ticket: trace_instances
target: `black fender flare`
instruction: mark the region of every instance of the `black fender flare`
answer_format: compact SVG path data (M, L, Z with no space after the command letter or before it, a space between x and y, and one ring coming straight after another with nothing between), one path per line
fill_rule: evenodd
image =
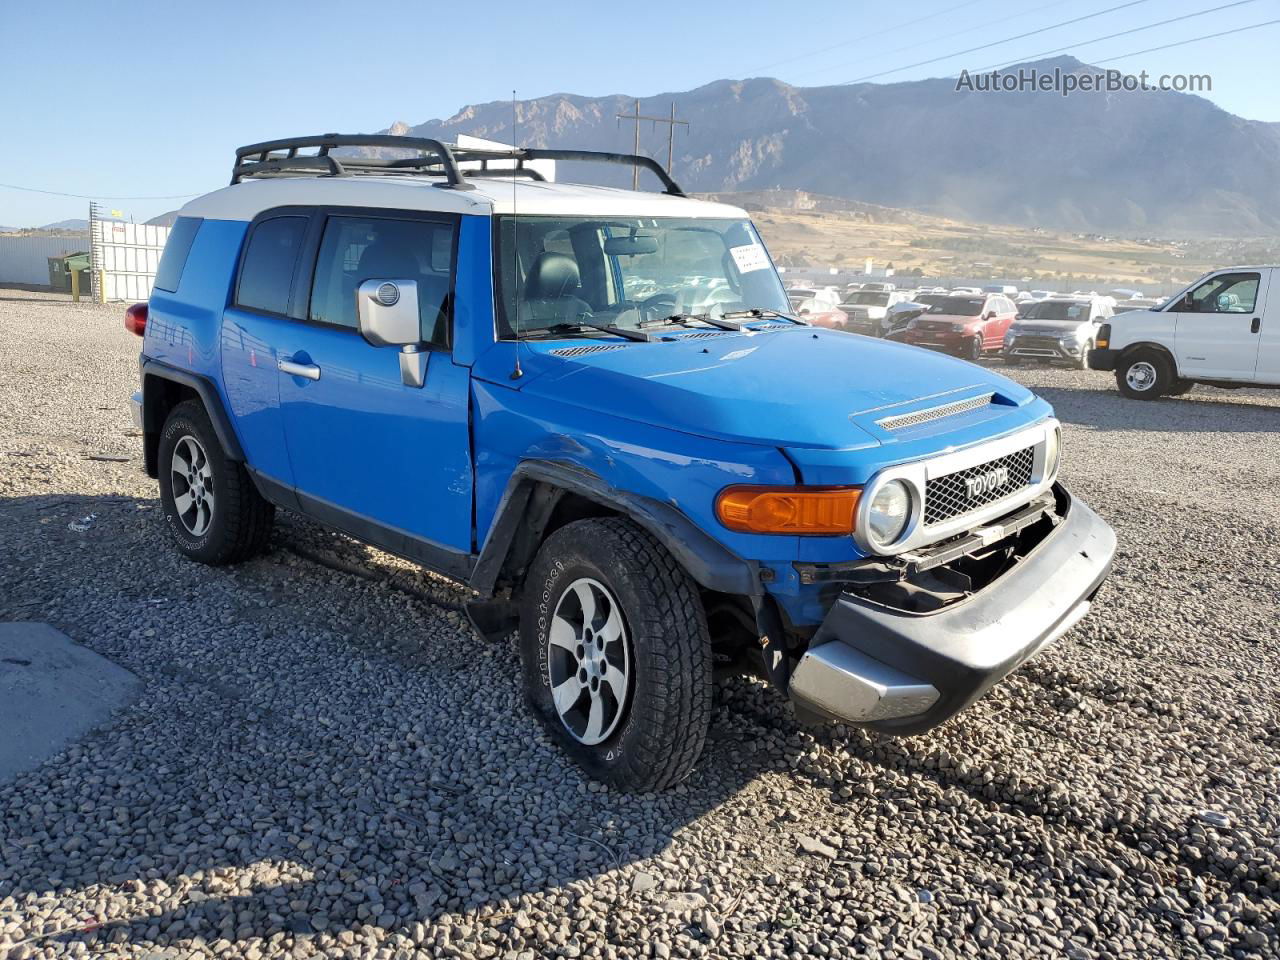
M482 596L491 597L512 553L522 571L537 550L556 504L565 493L575 494L629 518L658 539L701 587L731 595L756 596L763 593L758 563L741 558L710 536L674 505L612 487L592 471L572 463L544 460L523 460L512 473L468 585Z
M193 390L200 399L209 417L224 454L231 460L242 462L246 459L237 435L215 384L210 378L174 367L164 362L143 357L140 361L140 376L143 389L143 429L145 434L158 435L162 431L167 411L162 407L160 392L153 387L154 380L161 380L180 384Z

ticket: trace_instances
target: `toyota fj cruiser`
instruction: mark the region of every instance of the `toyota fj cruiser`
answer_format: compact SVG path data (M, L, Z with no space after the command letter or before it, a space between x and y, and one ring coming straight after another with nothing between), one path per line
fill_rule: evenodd
M525 693L534 713L591 774L626 789L659 789L688 775L707 738L714 670L756 669L808 718L830 718L891 733L920 733L946 720L1082 619L1109 570L1116 542L1108 526L1057 482L1061 433L1047 403L1004 377L938 353L811 326L794 316L766 249L742 209L688 198L652 159L575 151L462 149L424 138L322 136L257 144L238 150L231 185L187 204L173 227L149 302L129 308L125 326L144 337L134 409L169 531L183 555L213 565L246 559L266 547L275 508L288 509L465 583L475 594L470 614L480 634L501 638L517 627ZM531 160L637 164L662 181L663 194L546 181Z

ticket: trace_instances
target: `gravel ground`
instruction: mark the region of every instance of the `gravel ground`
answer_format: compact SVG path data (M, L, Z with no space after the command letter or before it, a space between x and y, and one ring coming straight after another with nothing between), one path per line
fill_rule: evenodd
M621 796L587 781L545 738L519 701L515 649L480 641L457 610L461 591L396 559L286 516L278 523L270 554L240 567L212 570L182 560L165 540L154 483L144 478L125 401L135 386L137 341L121 329L121 308L63 303L50 296L0 290L0 619L45 620L139 675L145 693L108 727L0 791L0 955L126 957L513 957L824 956L1273 957L1280 953L1280 626L1280 394L1207 390L1155 404L1122 400L1106 374L1022 367L1014 373L1054 402L1066 428L1066 481L1117 528L1121 545L1114 576L1085 623L965 714L927 736L898 741L842 727L803 728L776 694L747 679L720 687L709 751L688 783L662 795Z

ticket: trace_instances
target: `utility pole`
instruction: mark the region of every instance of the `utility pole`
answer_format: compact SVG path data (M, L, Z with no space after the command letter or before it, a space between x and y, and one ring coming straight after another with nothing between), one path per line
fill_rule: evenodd
M670 174L673 165L674 143L674 130L677 125L688 127L688 122L676 119L676 106L673 100L671 104L670 117L648 116L640 114L640 102L637 98L634 102L634 112L630 114L616 114L616 120L631 120L635 122L634 146L633 152L638 156L640 152L640 121L649 121L653 123L655 130L657 123L664 123L668 125L668 158L666 169ZM633 167L633 190L638 190L639 167Z

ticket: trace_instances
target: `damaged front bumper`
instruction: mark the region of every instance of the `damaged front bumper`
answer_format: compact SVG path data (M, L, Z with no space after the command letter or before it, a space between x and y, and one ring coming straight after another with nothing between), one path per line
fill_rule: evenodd
M994 684L1063 635L1088 613L1090 602L1109 573L1116 546L1114 532L1092 510L1057 487L1060 522L1030 552L1000 576L973 595L930 612L911 612L870 600L847 589L840 594L790 676L789 694L800 712L899 734L917 734L940 724L984 695Z

